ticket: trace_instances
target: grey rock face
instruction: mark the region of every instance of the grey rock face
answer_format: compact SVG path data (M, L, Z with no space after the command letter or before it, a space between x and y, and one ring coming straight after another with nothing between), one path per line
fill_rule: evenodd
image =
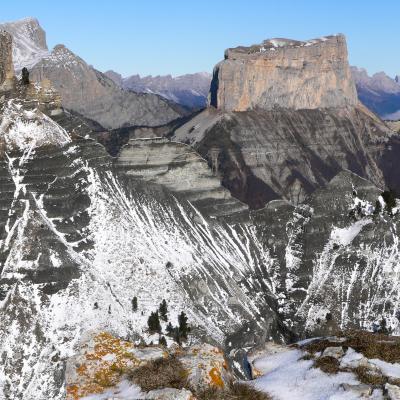
M357 104L357 95L348 64L346 42L343 35L338 35L302 42L285 39L273 39L264 41L261 45L256 45L249 47L240 47L226 50L225 59L215 66L210 92L210 104L219 109L227 111L244 111L258 108L268 110L278 107L294 109L308 109L353 106Z
M41 28L37 19L33 18L27 18L17 21L4 23L0 24L0 29L5 30L11 34L13 39L13 61L16 72L18 72L24 67L30 68L43 57L48 54L45 31Z
M352 67L352 73L356 86L360 101L377 114L384 119L395 120L400 119L400 85L398 80L390 78L383 72L377 73L370 77L365 69Z
M134 139L122 148L115 162L119 172L137 180L147 181L164 185L170 190L189 201L202 212L211 216L231 215L235 212L247 210L246 206L231 196L230 192L221 186L219 179L212 173L207 164L194 149L187 145L170 141L164 138L156 138L152 139Z
M113 71L108 71L104 73L117 84L125 89L131 90L142 93L154 93L174 102L182 105L191 109L195 109L204 108L207 104L207 96L210 88L211 74L204 72L173 77L171 75L161 76L147 76L141 77L138 75L134 75L124 78L119 74Z
M114 82L98 71L89 66L82 60L64 46L58 44L49 56L45 57L34 66L31 71L31 78L38 82L46 78L50 80L61 95L64 107L70 109L98 122L106 128L117 128L129 125L161 125L181 116L179 110L159 96L153 95L130 93L116 86Z
M386 126L366 110L359 108L355 109L296 110L252 111L236 113L224 113L207 110L175 131L174 140L190 143L206 158L216 174L221 177L224 186L228 188L235 197L255 208L260 208L269 200L283 198L296 204L302 201L317 188L325 184L341 170L348 169L369 179L377 185L384 187L384 174L378 165L379 155L383 153L389 134Z

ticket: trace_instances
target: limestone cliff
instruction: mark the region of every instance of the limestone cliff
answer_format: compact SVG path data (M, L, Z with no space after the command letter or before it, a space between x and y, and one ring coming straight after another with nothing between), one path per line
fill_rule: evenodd
M14 72L12 60L12 40L11 36L7 32L0 30L0 92L7 91L11 90L14 85Z
M330 107L340 107L357 104L357 93L352 79L347 57L346 41L344 35L335 35L312 40L306 42L284 39L273 39L264 41L261 45L254 45L250 47L239 47L226 50L225 59L215 66L210 94L210 104L219 109L230 111L243 111L258 108L269 110L277 106L285 108L298 109L310 109Z

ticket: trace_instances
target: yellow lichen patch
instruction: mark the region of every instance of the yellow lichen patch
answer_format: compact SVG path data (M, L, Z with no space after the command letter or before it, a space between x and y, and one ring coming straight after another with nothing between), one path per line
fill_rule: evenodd
M126 373L131 369L141 364L141 360L137 359L132 352L134 348L134 344L119 339L106 332L102 332L94 337L94 345L92 350L87 351L84 355L84 362L79 364L76 369L76 380L67 386L67 399L72 400L77 400L88 395L96 393L101 393L109 387L117 385L120 380L122 375Z
M224 387L224 383L223 381L220 373L216 367L214 367L209 371L209 375L211 379L211 383L215 386L222 388Z

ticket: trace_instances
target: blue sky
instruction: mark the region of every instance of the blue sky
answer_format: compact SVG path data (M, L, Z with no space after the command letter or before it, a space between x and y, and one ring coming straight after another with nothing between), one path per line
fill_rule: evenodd
M268 38L283 37L298 39L307 39L340 32L347 36L351 64L364 67L371 73L383 70L392 76L400 73L400 0L327 0L311 1L227 0L202 1L184 0L115 0L111 1L77 0L1 0L0 21L8 21L30 16L37 17L46 31L49 48L61 42L102 72L111 68L125 76L137 73L144 75L169 74L175 75L201 71L211 71L215 63L222 59L225 48L256 43Z

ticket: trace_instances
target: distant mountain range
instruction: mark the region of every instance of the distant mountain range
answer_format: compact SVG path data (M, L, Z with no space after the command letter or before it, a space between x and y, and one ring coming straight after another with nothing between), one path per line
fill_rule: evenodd
M114 71L108 71L104 73L121 87L125 89L141 93L151 93L160 95L167 99L192 109L197 109L206 107L208 94L212 75L207 72L203 72L173 77L171 75L159 76L146 76L134 75L124 78L119 74Z
M50 51L48 50L45 31L41 28L37 19L33 18L27 18L13 22L0 24L0 28L11 34L13 43L13 60L14 68L17 74L25 67L29 69L31 81L39 83L45 80L51 81L56 90L60 93L64 107L100 124L103 128L112 129L128 126L155 126L165 124L188 113L178 104L169 101L159 95L136 93L127 90L123 90L104 74L88 64L81 58L62 44L57 45Z
M370 77L364 68L351 67L352 73L356 86L359 98L362 103L381 117L381 118L391 120L400 120L400 78L398 75L393 79L383 72L379 72L371 76Z

